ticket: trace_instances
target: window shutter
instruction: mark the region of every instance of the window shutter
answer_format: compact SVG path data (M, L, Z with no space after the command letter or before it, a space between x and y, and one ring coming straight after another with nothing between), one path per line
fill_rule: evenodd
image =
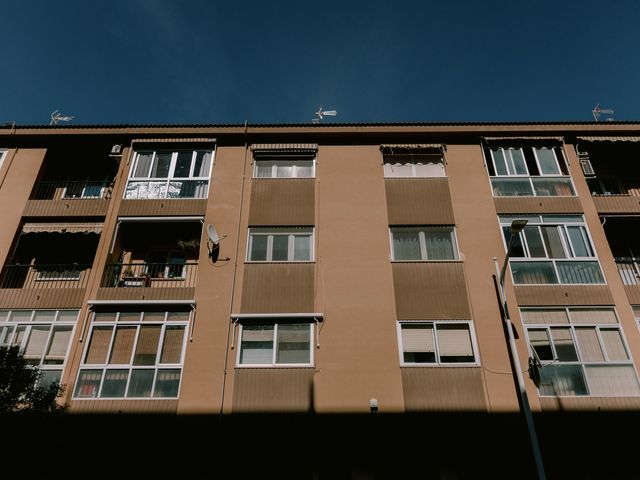
M403 324L401 332L402 336L403 352L435 352L435 346L433 334L433 325L427 324L415 325Z
M469 331L467 325L444 325L440 324L437 328L438 346L440 356L471 356L473 353Z

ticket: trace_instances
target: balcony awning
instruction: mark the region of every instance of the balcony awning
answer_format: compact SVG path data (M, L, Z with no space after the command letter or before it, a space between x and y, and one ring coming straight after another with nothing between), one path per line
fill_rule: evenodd
M556 145L562 143L564 139L560 136L493 136L489 137L480 137L486 144L497 143L503 144L507 143L511 143L513 144L530 142L552 144Z
M174 138L168 137L166 138L143 138L133 139L131 143L150 143L148 144L156 143L160 144L165 143L216 143L217 139L215 138Z
M276 153L291 152L312 151L314 152L318 150L318 145L314 143L289 143L285 144L254 144L250 147L254 152L265 153Z
M379 147L384 154L409 154L432 153L441 153L446 151L446 145L442 144L384 144Z
M63 223L24 223L22 231L23 234L30 233L80 233L89 234L89 233L102 234L103 223L99 222L92 222L74 223L67 222Z
M576 140L587 142L640 142L640 136L578 136Z

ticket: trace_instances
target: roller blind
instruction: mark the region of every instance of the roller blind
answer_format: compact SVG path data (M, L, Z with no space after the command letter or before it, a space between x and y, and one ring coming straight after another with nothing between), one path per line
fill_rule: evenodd
M113 327L94 327L86 356L85 363L90 364L102 364L106 363L106 359L111 339Z
M55 326L52 335L48 351L45 359L45 363L63 363L71 335L72 330L72 326Z
M617 319L613 310L614 309L581 309L573 310L570 310L571 323L579 324L617 324Z
M569 323L566 312L567 311L563 310L522 310L521 313L523 323L528 324L540 324L563 323Z
M161 363L179 363L181 358L183 339L185 327L181 326L167 326L165 332L160 362Z
M156 362L156 356L158 348L158 344L161 330L160 326L152 325L154 326L144 326L140 327L140 331L133 363L135 365L154 365Z
M438 344L439 356L471 356L473 353L469 331L467 325L438 325L437 329Z
M433 325L412 325L402 324L402 336L403 352L435 352L435 346L433 334Z
M629 359L619 329L601 329L600 331L603 341L606 353L610 361L627 360Z
M136 327L128 327L116 327L116 331L109 363L112 364L129 364L131 360L131 354L136 331Z
M579 328L576 328L576 335L579 347L583 360L589 362L599 362L604 361L604 355L601 348L595 328L590 328L583 327Z

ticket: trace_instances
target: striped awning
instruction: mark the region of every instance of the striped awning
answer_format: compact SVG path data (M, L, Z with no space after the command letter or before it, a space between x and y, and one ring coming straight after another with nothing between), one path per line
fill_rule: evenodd
M290 143L286 144L253 144L251 148L255 153L256 151L263 152L287 152L310 151L317 151L318 145L314 143L307 143L303 144L299 143Z
M640 136L578 136L576 140L587 142L640 142Z
M63 223L24 223L22 231L23 234L30 233L82 233L87 234L91 233L98 234L102 234L103 223L99 222L92 222L74 223L67 222Z
M492 136L490 137L481 137L485 143L505 143L512 142L516 143L521 142L526 142L547 143L560 144L563 142L564 138L560 136Z
M132 140L133 143L214 143L218 140L215 138L169 138L141 138Z
M384 154L396 154L419 153L441 152L446 151L446 145L442 144L384 144L379 147Z

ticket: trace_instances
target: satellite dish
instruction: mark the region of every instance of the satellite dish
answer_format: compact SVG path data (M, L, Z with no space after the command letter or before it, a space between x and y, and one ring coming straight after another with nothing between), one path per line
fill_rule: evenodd
M209 224L207 228L208 241L207 244L209 252L209 256L214 264L218 259L220 248L219 241L227 237L226 235L220 236L215 228L212 224Z

